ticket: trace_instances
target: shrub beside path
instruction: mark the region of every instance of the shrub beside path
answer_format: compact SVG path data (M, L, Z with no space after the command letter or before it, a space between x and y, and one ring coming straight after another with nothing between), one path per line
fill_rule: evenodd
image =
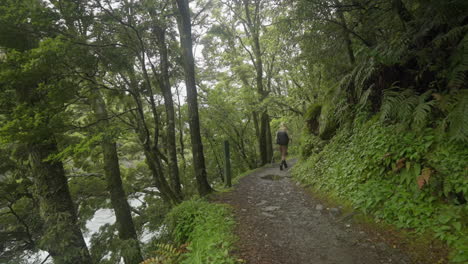
M350 222L352 217L343 216L338 208L326 208L293 181L288 170L280 171L279 166L275 165L260 169L241 179L238 185L231 192L218 195L214 200L233 206L237 223L236 234L239 238L237 244L238 252L233 253L249 264L377 264L390 263L407 264L412 263L409 257L393 247L382 242L375 241L371 236L360 230ZM290 162L292 166L294 161Z

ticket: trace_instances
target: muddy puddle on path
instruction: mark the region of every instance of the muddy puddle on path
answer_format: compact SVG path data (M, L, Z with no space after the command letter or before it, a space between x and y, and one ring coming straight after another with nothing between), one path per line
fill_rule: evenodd
M389 263L407 264L412 263L407 256L391 246L375 241L362 231L356 229L346 216L342 216L339 208L326 208L308 194L291 180L288 170L280 171L278 166L261 169L250 175L243 178L232 192L220 195L217 200L231 205L235 208L236 219L237 223L236 233L239 238L237 245L238 251L233 253L250 264L380 264Z
M278 175L270 174L266 175L261 177L260 178L264 180L277 181L282 179L282 177Z

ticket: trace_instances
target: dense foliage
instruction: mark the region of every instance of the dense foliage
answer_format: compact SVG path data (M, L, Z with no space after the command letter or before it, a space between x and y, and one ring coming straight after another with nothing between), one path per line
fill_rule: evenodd
M181 0L95 0L79 1L57 0L1 0L0 9L0 261L12 263L42 262L45 258L56 263L137 263L151 255L149 249L163 227L166 214L184 200L197 195L204 196L223 183L224 141L230 141L233 176L278 159L273 143L276 129L282 121L288 125L292 139L291 153L301 153L304 158L297 171L300 179L348 200L361 209L398 226L432 231L454 248L455 260L462 260L466 222L468 107L467 77L468 67L468 2L464 0L439 1L435 0L296 0L290 1L252 0L193 1ZM172 261L184 250L177 244L191 240L190 260L211 258L231 261L226 252L231 245L204 244L205 235L191 222L206 216L210 227L219 231L230 241L229 230L212 221L228 216L222 208L218 215L211 205L198 201L184 204L187 215L177 209L171 215L189 219L174 234L178 243L160 245L161 252ZM89 224L103 212L108 212L108 223L96 228ZM396 213L396 208L404 208L404 213Z
M310 1L298 1L295 16L307 21L304 34L299 32L304 57L298 59L306 63L307 74L312 81L307 84L313 97L304 116L305 132L301 141L303 160L295 170L295 177L321 191L349 202L352 206L401 228L410 228L418 232L428 232L445 241L453 248L452 261L464 263L467 259L467 206L466 202L468 181L467 166L468 127L467 76L467 1Z
M328 193L343 201L347 201L355 208L374 216L379 220L394 224L400 228L409 228L421 233L429 230L454 248L454 261L463 262L467 260L466 238L468 230L466 197L468 192L468 181L466 167L468 156L467 148L454 142L449 143L435 134L433 130L428 130L423 134L408 131L397 125L384 127L374 119L340 131L321 151L314 153L294 169L294 176L303 183L311 184L318 191Z
M192 200L184 202L173 209L166 217L166 231L173 239L173 241L176 245L187 244L187 252L182 254L180 263L195 264L201 264L206 263L219 264L237 263L235 259L229 255L232 250L235 239L233 234L234 222L231 209L223 205L210 203L203 200Z

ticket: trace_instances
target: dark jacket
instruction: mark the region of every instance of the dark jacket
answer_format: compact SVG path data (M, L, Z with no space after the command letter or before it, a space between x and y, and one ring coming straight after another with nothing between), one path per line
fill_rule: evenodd
M276 135L276 143L280 145L288 145L289 141L290 140L287 132L285 131L278 131Z

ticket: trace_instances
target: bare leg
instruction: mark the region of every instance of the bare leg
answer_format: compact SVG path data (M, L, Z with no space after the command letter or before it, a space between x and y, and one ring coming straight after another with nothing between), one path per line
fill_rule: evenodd
M287 160L286 159L287 151L287 146L281 145L280 144L281 159L283 161Z

